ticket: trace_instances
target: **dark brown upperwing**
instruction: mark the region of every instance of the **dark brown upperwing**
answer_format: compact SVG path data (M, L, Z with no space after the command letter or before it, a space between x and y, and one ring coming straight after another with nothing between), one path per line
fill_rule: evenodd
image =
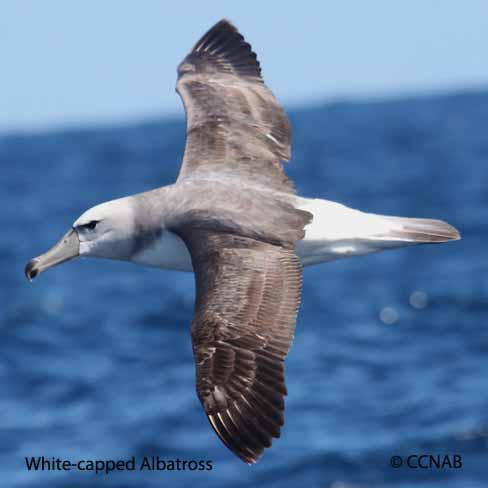
M207 177L211 174L239 179L254 184L286 192L294 192L293 185L284 172L280 161L290 159L291 130L288 119L283 109L263 81L259 64L249 45L233 25L223 19L204 35L178 67L178 79L176 88L183 101L187 117L187 140L179 179L190 177Z
M183 236L191 253L196 279L196 303L192 331L193 348L196 365L196 383L197 393L212 426L224 444L246 463L256 463L265 447L271 447L272 437L280 437L280 428L283 424L284 398L286 391L284 376L284 360L292 342L301 294L302 274L300 262L292 247L285 248L243 237L199 231Z

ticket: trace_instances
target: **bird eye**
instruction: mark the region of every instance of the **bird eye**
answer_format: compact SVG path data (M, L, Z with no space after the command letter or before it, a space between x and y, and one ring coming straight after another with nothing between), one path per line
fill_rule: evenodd
M82 227L90 230L96 229L95 228L98 223L98 221L91 221L86 224L82 225Z

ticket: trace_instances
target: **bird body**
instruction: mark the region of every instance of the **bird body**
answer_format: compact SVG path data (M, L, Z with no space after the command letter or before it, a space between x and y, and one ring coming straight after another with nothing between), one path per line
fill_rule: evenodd
M96 239L81 244L80 254L95 257L125 260L147 266L179 271L193 271L191 257L185 242L180 236L180 230L197 225L214 229L216 220L222 232L231 232L251 237L259 233L259 238L279 242L281 231L276 229L276 224L281 225L280 208L286 207L309 214L310 221L304 228L304 236L294 241L294 249L303 266L318 264L348 257L429 242L443 242L457 238L457 231L447 223L437 220L386 216L362 212L330 200L305 198L255 187L243 187L217 182L196 181L172 185L144 193L100 204L82 215L75 223L83 228L83 224L98 219L99 231L104 231L100 225L104 220L118 220L118 224L113 226L114 235L105 241ZM215 192L217 185L221 185L220 191ZM207 197L212 190L215 196Z
M299 197L283 169L282 162L290 160L291 128L284 110L264 83L256 56L233 25L223 19L205 34L179 66L177 87L187 114L187 139L180 174L173 185L99 204L81 215L61 240L50 251L28 262L25 273L30 280L42 271L78 256L117 259L160 268L195 272L196 300L191 330L196 370L196 390L210 423L223 443L247 464L256 462L275 437L279 437L284 420L284 397L287 393L284 378L284 361L292 343L302 287L302 267L351 256L422 243L435 243L459 239L457 230L443 221L368 214L328 200Z

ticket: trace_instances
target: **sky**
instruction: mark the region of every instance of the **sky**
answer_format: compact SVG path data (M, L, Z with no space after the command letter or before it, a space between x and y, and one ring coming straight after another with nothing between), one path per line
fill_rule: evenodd
M221 18L226 17L234 23L252 45L261 63L265 80L280 101L289 107L347 98L386 97L417 93L422 94L488 87L488 0L367 0L238 1L152 0L130 1L102 0L67 1L63 0L3 0L0 4L0 132L119 124L184 113L174 89L177 65L203 33Z

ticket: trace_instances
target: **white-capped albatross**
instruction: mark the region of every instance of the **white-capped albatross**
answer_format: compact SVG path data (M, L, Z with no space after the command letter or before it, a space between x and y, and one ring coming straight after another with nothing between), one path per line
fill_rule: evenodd
M436 243L460 239L459 231L443 221L367 214L327 200L302 198L296 195L293 184L284 173L281 162L290 160L291 126L284 110L264 83L256 56L249 45L229 21L221 20L205 34L178 67L177 90L183 101L187 118L186 145L179 175L174 184L143 193L103 203L88 210L77 219L64 237L52 249L27 263L25 274L30 280L46 269L78 256L118 259L161 268L194 271L196 284L196 302L191 331L196 370L196 390L212 427L226 446L247 464L256 462L275 437L279 437L283 421L285 388L284 361L292 342L301 295L302 267L341 258L422 243Z

